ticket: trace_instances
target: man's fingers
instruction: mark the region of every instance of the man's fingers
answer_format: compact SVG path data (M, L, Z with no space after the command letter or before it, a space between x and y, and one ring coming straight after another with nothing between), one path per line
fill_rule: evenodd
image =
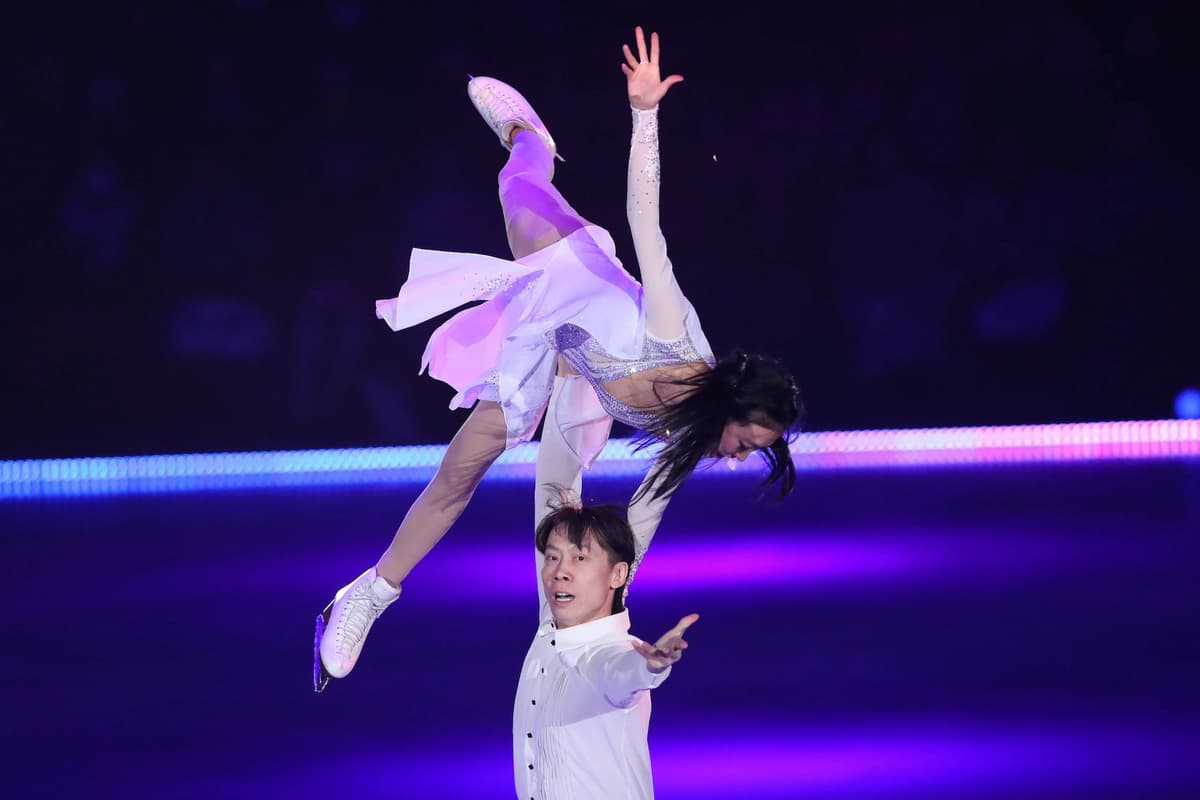
M671 631L667 634L668 636L675 635L682 636L690 626L697 622L700 617L696 612L683 617Z
M699 615L694 613L683 617L674 628L659 638L656 644L660 649L665 649L665 645L674 639L681 639L685 631L699 619Z
M659 37L656 32L652 32L651 36L650 57L651 64L658 65L659 63Z
M638 50L639 61L643 62L648 60L646 42L643 30L640 25L635 28L635 33Z
M688 648L688 643L683 637L684 632L699 619L699 614L693 613L682 618L672 630L665 634L653 645L643 642L634 643L635 649L645 658L650 661L666 665L673 664L681 658L683 650Z
M688 644L685 639L679 636L672 636L670 637L665 637L657 642L655 646L658 651L668 655L687 648Z

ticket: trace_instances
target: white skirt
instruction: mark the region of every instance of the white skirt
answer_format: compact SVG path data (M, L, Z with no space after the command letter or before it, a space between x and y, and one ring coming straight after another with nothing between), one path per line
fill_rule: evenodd
M552 333L565 322L583 328L605 351L615 357L633 360L642 355L645 333L643 289L618 261L612 238L605 229L589 224L546 248L515 261L477 254L413 249L408 277L396 298L377 301L376 312L394 331L402 330L469 303L482 301L453 315L430 336L420 368L457 390L449 408L471 407L479 399L499 402L505 418L508 448L532 438L553 389L557 358ZM569 381L570 393L555 402L561 433L584 465L589 466L606 442L612 421L585 380Z

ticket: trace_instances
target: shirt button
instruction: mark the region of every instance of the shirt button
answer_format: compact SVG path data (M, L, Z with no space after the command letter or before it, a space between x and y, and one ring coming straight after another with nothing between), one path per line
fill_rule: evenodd
M555 640L553 639L552 638L551 643L552 646L555 645Z
M533 736L531 732L527 732L527 738L533 738Z
M531 764L529 764L528 767L531 772L534 768L535 767Z
M532 705L536 705L536 699L532 699L531 702Z

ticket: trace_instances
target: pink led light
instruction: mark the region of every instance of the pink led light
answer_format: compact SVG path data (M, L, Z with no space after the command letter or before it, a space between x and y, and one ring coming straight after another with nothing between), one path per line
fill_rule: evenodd
M424 445L315 451L224 453L17 461L0 461L0 498L213 490L258 486L425 482L431 477L445 447ZM1200 455L1200 420L1177 420L936 429L876 430L801 434L790 444L798 469L901 468L913 466L1120 459L1172 458ZM607 446L593 469L593 475L642 476L655 453L654 447L638 452L630 440L614 440ZM537 444L526 444L505 452L489 472L488 480L531 480ZM763 465L747 463L743 468L758 471Z

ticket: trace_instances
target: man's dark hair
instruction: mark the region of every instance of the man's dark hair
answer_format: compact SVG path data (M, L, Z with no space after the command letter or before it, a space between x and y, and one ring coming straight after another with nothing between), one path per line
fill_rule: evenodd
M595 542L606 552L610 566L624 561L632 568L635 557L635 540L623 508L612 504L579 507L563 504L551 511L539 524L535 533L535 543L538 551L544 554L550 535L556 530L561 530L573 546L580 548L585 537L590 531ZM623 610L623 591L619 588L614 594L612 614Z

